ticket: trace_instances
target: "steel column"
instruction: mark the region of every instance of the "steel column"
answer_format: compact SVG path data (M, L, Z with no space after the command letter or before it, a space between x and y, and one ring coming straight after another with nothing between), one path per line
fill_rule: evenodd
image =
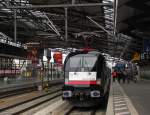
M75 4L75 1L77 0L72 0L72 4Z
M63 8L72 7L86 7L101 6L113 6L113 4L111 3L85 3L83 4L63 4L49 5L36 5L22 6L7 6L7 8L14 9L27 9L42 8L60 8L65 7Z
M117 20L117 13L118 9L117 11L118 7L118 0L114 0L114 30L113 33L115 38L116 36L116 32Z
M67 42L68 38L68 10L69 9L65 8L65 39Z
M17 16L16 9L14 9L14 42L18 41L17 40Z

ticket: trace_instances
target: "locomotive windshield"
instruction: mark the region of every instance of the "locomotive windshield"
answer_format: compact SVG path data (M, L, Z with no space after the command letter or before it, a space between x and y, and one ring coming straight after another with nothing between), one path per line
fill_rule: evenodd
M96 71L96 64L97 58L98 57L94 56L89 55L91 56L87 56L83 55L85 56L79 55L81 56L76 55L78 56L74 56L72 57L67 61L65 71L81 72L85 72Z
M97 65L95 65L96 63L97 57L93 57L95 56L91 57L84 57L83 62L83 67L87 67L91 69L95 66Z

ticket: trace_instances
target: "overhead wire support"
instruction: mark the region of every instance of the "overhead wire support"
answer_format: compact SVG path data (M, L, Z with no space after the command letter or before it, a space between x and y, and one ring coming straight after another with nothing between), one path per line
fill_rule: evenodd
M100 6L113 6L113 4L111 3L85 3L83 4L63 4L49 5L33 5L19 6L8 6L5 8L12 9L31 9L46 8L61 8L76 7L85 7Z
M104 31L109 35L112 36L112 34L102 26L92 19L91 17L87 16L86 16L89 20L100 28Z
M68 8L65 8L65 39L67 42L68 38Z
M114 12L112 13L114 13L113 18L113 34L114 48L114 57L115 55L115 54L118 44L115 44L118 42L118 38L117 40L118 36L116 35L117 25L117 14L118 4L118 0L114 0L113 7Z
M47 16L44 12L45 19L46 18L47 19L49 23L47 23L54 32L59 36L61 36L59 32L53 23Z
M14 10L14 42L18 41L17 40L17 12L15 8Z
M75 4L76 0L72 0L72 4Z
M118 6L118 0L114 0L114 5L113 3L114 7L114 31L113 32L115 38L116 36L116 32L117 22L117 18Z

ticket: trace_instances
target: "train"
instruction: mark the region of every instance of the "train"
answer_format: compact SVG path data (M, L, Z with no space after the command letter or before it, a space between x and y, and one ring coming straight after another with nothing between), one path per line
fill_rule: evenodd
M80 107L89 107L98 105L101 103L105 103L108 98L109 91L110 87L111 77L111 70L108 66L105 58L100 52L96 51L77 51L75 52L71 52L66 58L64 64L64 85L62 89L63 94L62 95L62 99L67 101L75 106Z

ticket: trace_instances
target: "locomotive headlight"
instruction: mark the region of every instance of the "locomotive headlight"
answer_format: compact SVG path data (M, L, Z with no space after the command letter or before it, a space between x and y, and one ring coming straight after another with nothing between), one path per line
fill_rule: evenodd
M72 91L63 91L63 97L66 97L64 98L68 97L72 97Z
M90 92L91 97L100 97L100 91L96 90L92 91L91 90L91 94Z

